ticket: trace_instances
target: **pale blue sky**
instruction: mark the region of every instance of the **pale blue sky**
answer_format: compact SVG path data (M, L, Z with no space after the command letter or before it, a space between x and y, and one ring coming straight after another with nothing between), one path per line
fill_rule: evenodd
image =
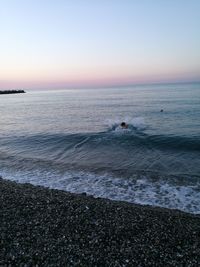
M60 88L78 86L124 84L143 82L181 81L200 80L200 1L196 0L107 0L70 0L0 0L0 88L7 87L19 87L42 88L55 87Z

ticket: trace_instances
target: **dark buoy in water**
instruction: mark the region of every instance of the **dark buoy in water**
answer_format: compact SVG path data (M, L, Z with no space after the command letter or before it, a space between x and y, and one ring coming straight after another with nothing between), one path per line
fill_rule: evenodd
M160 112L163 112L165 110L161 109Z

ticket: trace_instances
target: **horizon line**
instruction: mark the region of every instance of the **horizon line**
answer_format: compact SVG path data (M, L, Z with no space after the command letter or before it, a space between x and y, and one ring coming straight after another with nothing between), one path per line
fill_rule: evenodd
M78 86L67 86L63 87L47 88L49 87L43 88L17 88L15 89L32 90L67 90L72 89L70 90L77 89L98 89L121 88L125 88L133 86L137 86L154 85L162 85L185 84L196 84L200 83L200 80L194 80L190 81L172 81L166 82L168 81L158 82L148 82L138 83L122 84L104 85L96 85Z
M177 84L196 84L200 83L200 80L188 80L184 81L164 81L146 82L141 82L131 83L119 84L105 85L107 84L101 85L94 85L96 84L90 85L85 85L81 86L77 85L69 86L71 85L52 87L53 86L37 88L31 87L33 88L25 87L12 87L9 89L5 89L7 88L0 87L0 90L17 90L21 89L26 90L55 90L80 89L97 89L116 88L124 88L134 86L156 85Z

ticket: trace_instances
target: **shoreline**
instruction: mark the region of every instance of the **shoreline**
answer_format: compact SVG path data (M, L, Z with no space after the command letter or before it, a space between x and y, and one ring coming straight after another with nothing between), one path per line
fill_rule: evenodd
M0 266L25 266L72 266L155 266L197 266L200 261L200 215L191 214L176 210L172 210L160 207L146 206L124 202L92 197L85 194L78 194L26 184L19 184L15 182L0 178Z

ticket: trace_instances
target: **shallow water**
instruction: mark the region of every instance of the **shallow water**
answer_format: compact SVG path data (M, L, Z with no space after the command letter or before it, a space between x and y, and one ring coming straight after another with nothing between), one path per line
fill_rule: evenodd
M138 86L127 88L93 89L45 91L29 91L25 94L0 96L0 173L3 177L22 182L28 182L74 192L85 192L97 196L138 203L155 205L172 208L176 208L193 213L200 213L200 94L200 84L177 84L173 85L160 85ZM128 129L120 129L119 124L125 120L129 125Z

